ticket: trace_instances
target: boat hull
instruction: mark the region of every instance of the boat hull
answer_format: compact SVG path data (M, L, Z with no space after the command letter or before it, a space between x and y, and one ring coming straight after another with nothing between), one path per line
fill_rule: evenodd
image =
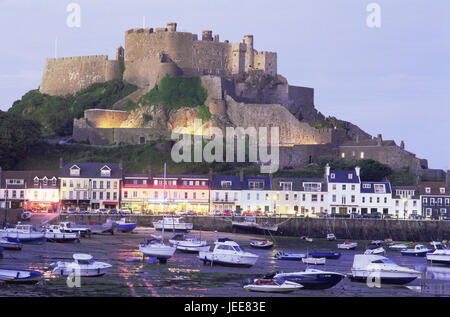
M125 233L129 233L133 231L136 227L136 224L132 223L128 223L130 224L119 224L119 226L117 228L118 231Z
M303 286L299 284L291 282L286 282L281 285L270 284L268 285L256 285L252 284L248 285L245 285L244 288L247 291L255 292L274 293L287 293L295 291L303 288Z
M0 281L3 281L7 283L22 284L34 284L40 281L42 277L43 274L41 272L32 270L18 270L0 269Z
M12 250L17 251L22 249L22 244L18 242L11 242L7 240L4 240L0 241L0 248L2 248L5 250Z
M257 262L258 258L257 256L253 256L231 255L216 255L211 252L199 252L198 258L204 262L204 264L218 265L232 267L241 267L248 268L253 266Z
M45 236L46 239L51 242L56 242L60 243L69 242L79 242L79 236L75 233L46 233Z
M450 265L450 253L444 254L439 254L431 253L426 255L427 261L431 262L432 263L442 264L446 265Z
M310 253L310 256L314 258L319 258L334 259L338 259L341 257L341 253L337 252L329 252L331 253L325 252L312 252L314 253Z
M426 256L428 252L429 251L401 251L401 254L404 256L423 257L427 257Z
M325 265L326 261L326 259L324 258L303 258L302 261L304 264L311 265Z
M401 285L409 283L417 279L419 276L418 274L410 273L386 272L381 272L381 273L374 271L357 270L353 270L349 277L352 281L359 282L363 282L367 283L368 280L373 282L378 277L381 284L390 284Z
M165 246L157 246L159 247L153 246L152 247L146 246L140 246L139 250L146 256L155 258L160 259L166 260L172 257L175 252L176 248L175 247Z
M331 288L338 284L345 276L341 274L337 273L323 272L317 273L319 272L312 273L302 272L297 273L285 273L277 274L274 278L292 282L303 285L303 289L316 290L321 290Z

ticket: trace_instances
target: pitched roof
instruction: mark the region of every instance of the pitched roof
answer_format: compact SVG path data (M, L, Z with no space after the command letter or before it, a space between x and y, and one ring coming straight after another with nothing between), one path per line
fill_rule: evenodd
M341 146L348 146L352 147L365 146L377 146L378 142L376 139L365 139L363 140L356 141L348 140L343 142ZM386 140L381 142L381 146L396 146L396 145L395 141L391 140Z
M365 193L382 194L391 194L392 192L390 182L361 182L361 193ZM384 185L385 190L384 192L380 192L374 188L378 187L375 185Z
M327 190L326 187L323 182L323 179L319 178L294 178L278 177L280 178L275 178L273 181L273 189L276 190L281 190L280 183L281 182L292 182L292 190L295 191L303 191L305 190L304 185L304 183L318 183L322 184L321 189L322 192Z
M360 179L359 178L354 170L346 171L335 170L331 170L329 175L328 178L328 182L331 183L360 183Z
M24 180L24 185L8 185L9 188L25 188L25 184L29 188L33 187L35 177L38 177L40 181L46 177L49 181L54 178L58 179L59 175L58 170L30 170L26 171L2 171L1 176L1 188L6 188L6 179L17 179ZM49 187L52 187L50 181L49 183Z
M420 196L421 195L436 195L441 196L445 195L446 196L450 196L450 188L446 188L446 186L445 182L422 182L419 187ZM440 191L441 188L445 188L445 192L443 195ZM426 193L426 188L430 188L430 193Z
M81 178L122 178L123 171L119 163L90 162L64 162L62 168L60 168L59 175L60 177ZM101 176L101 170L104 166L108 166L111 170L111 175L108 177ZM75 165L80 168L80 175L76 176L70 175L70 169Z

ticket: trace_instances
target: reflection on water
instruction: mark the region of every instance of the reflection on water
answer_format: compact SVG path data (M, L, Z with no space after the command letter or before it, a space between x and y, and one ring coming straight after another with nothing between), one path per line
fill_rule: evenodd
M303 271L307 266L300 261L278 261L274 256L279 251L287 251L295 253L304 253L322 250L336 250L338 241L315 240L312 244L296 238L276 238L276 247L266 250L249 248L250 236L226 234L240 244L243 249L259 255L259 260L253 268L234 268L205 265L198 259L196 254L177 253L165 264L155 263L151 264L142 260L142 255L138 249L139 242L144 240L149 233L144 234L119 234L112 236L95 236L90 239L82 239L80 244L47 244L39 246L25 246L23 250L15 253L5 251L5 256L0 261L0 267L36 270L44 272L44 280L35 286L8 285L0 289L0 296L154 296L187 296L192 297L215 296L226 297L267 296L267 294L249 293L242 289L242 281L276 271L290 272ZM365 283L354 283L347 278L331 289L319 291L300 290L289 294L272 294L268 296L326 296L330 297L347 296L450 296L450 267L427 265L425 258L403 257L397 252L388 252L387 256L400 265L410 267L422 272L422 277L404 287L384 285L380 288L369 288ZM90 278L82 278L80 289L71 289L67 287L66 278L52 275L50 271L46 270L51 262L72 258L73 253L89 253L97 260L112 264L112 268L104 277ZM354 255L363 252L362 248L366 245L367 241L358 241L361 248L356 251L340 250L342 257L338 260L327 260L326 265L316 268L345 274L350 273ZM213 234L202 233L203 237L212 242Z

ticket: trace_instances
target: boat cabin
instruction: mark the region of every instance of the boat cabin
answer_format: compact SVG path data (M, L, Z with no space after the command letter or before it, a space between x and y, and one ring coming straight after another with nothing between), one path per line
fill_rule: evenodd
M220 252L226 252L224 253L233 252L242 252L242 251L239 245L234 241L230 239L226 238L220 238L222 239L218 239L218 240L215 244L214 252L216 252L216 250Z
M359 254L361 255L355 255L354 257L353 268L356 269L366 268L368 266L372 264L387 264L396 265L393 261L383 256L378 255L374 255L368 254L370 255Z
M94 261L92 256L88 254L74 254L73 257L76 263L80 265L87 265L92 264L96 261Z

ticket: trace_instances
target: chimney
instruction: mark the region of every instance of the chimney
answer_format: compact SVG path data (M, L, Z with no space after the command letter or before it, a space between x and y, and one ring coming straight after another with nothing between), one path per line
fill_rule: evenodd
M330 174L330 166L328 162L325 167L325 177L327 180Z
M447 170L446 175L446 186L449 190L450 188L450 170ZM1 168L0 170L1 172Z
M358 166L356 166L355 169L356 174L359 178L360 176L360 172L361 168Z
M383 142L382 138L382 134L378 134L377 139L377 146L381 146L382 144L382 140Z
M148 179L151 180L152 178L152 167L150 166L148 166L147 171Z
M242 168L240 171L240 181L243 182L244 180L244 171Z
M400 148L404 150L405 148L405 143L402 139L400 146Z
M64 157L60 157L59 162L59 168L62 168L64 163L63 158Z

